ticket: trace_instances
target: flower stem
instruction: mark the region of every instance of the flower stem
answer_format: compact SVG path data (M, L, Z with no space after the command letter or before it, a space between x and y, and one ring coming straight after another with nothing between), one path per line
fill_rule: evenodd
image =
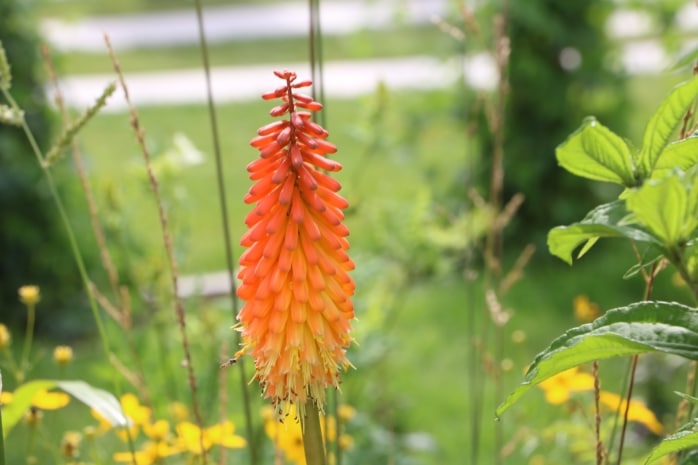
M28 311L25 335L19 371L17 374L17 380L20 384L24 381L25 371L29 363L29 356L33 340L33 336L36 316L36 304L27 304L27 311Z
M0 411L0 465L5 465L5 455L4 434L2 422L2 414ZM1 381L0 383L0 392L1 390Z
M326 461L325 452L321 428L319 411L314 399L311 398L305 403L303 421L303 439L304 449L307 465L326 465Z

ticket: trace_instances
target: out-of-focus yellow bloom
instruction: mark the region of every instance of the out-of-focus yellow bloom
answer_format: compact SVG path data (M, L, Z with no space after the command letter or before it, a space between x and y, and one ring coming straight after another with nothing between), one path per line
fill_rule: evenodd
M78 432L74 431L66 431L62 439L61 444L61 452L63 456L68 459L76 459L79 455L79 446L82 439L82 435Z
M71 347L63 345L59 345L54 348L53 357L55 362L60 366L64 366L68 364L72 361L73 357L73 351Z
M352 448L354 444L354 440L351 436L346 434L339 435L338 444L341 450L347 450Z
M161 459L183 452L180 448L171 445L161 441L155 442L150 442L150 441L143 444L142 448L133 454L130 452L121 452L113 454L113 459L117 462L126 462L130 465L149 465L161 463Z
M175 422L179 422L188 420L189 416L189 412L188 408L184 403L175 401L175 402L170 403L169 407L169 411L171 416Z
M546 401L551 404L556 405L562 404L568 400L572 392L592 390L594 387L594 377L590 374L579 371L579 367L577 367L564 371L538 384L539 387L544 390Z
M353 407L346 404L340 404L337 409L337 414L341 421L348 421L355 417L356 413L356 409Z
M160 419L152 423L147 423L143 425L143 431L145 435L152 439L156 441L163 441L167 439L170 434L170 425L168 421Z
M123 440L127 440L129 436L133 437L138 434L139 428L150 422L152 413L151 409L145 406L141 405L137 397L131 393L121 395L120 402L123 413L129 418L130 422L128 429L122 428L117 431L117 435ZM94 418L98 420L99 424L97 431L100 435L112 429L113 425L92 408L91 413Z
M642 402L638 400L631 400L629 405L628 416L628 420L640 423L647 427L650 431L657 435L663 434L663 426L658 420L654 413ZM601 390L599 399L601 404L605 406L610 410L618 413L621 417L624 416L626 408L628 408L628 401L617 394Z
M573 307L575 318L578 321L582 323L588 323L593 321L601 315L599 307L596 303L591 302L587 296L582 294L575 297L573 303Z
M43 417L42 411L37 408L32 407L25 412L24 416L24 420L28 427L32 428L36 428L40 423Z
M70 397L68 394L61 392L50 392L46 390L41 390L35 394L32 400L32 406L42 410L56 410L65 407L70 401Z
M37 304L40 300L40 294L39 287L35 285L26 285L19 288L18 292L20 301L27 306L32 306Z
M36 409L47 410L56 410L65 407L70 401L70 396L62 392L50 392L46 390L41 390L36 393L32 399L31 406ZM3 391L0 395L0 403L4 405L10 404L13 400L14 394L8 391Z
M0 349L4 349L10 346L11 338L11 334L6 326L6 325L0 323Z
M232 422L227 421L202 430L195 424L186 421L178 423L176 427L177 433L177 444L183 449L195 455L201 455L203 451L208 451L212 446L216 445L228 448L243 448L246 444L245 439L239 436L234 434L234 426Z

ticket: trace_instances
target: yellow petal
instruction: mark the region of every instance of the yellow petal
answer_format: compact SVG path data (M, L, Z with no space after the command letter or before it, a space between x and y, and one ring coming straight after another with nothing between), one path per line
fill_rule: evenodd
M70 396L61 392L49 392L45 390L41 390L35 394L32 400L32 406L44 410L57 410L67 405L70 400Z

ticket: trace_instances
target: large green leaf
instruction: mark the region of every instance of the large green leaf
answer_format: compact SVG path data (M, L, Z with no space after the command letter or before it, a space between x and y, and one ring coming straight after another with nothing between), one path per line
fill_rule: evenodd
M669 170L676 168L686 170L694 166L698 163L698 137L691 137L681 141L672 143L667 146L656 163L653 170L652 175L655 178L664 174Z
M31 406L35 395L42 390L48 390L58 387L96 411L114 426L125 426L129 424L129 420L124 415L118 401L111 393L94 387L82 381L37 380L24 383L13 392L12 402L2 407L3 437L6 437Z
M667 455L684 450L698 447L698 431L694 431L692 428L690 429L680 431L663 439L661 443L656 447L652 451L646 460L644 464L650 464ZM697 425L691 425L694 427Z
M698 220L695 214L696 207L691 190L685 185L683 176L676 174L657 181L648 181L641 188L626 193L626 207L634 214L638 221L649 229L667 248L671 248L688 239L698 224Z
M561 372L579 365L596 360L655 351L676 355L693 360L698 360L698 310L678 303L646 301L611 310L593 322L569 330L552 342L548 348L538 354L526 373L523 383L511 393L508 397L496 410L497 417L514 404L527 392L539 383Z
M618 200L613 202L601 205L592 210L581 222L572 224L568 226L560 226L553 229L549 232L547 241L550 253L568 263L572 265L574 251L582 242L586 242L590 245L584 248L580 256L588 250L595 240L602 237L623 237L642 242L656 242L654 238L644 231L624 222L628 214L623 201Z
M682 123L685 114L698 96L698 77L677 85L663 102L650 120L644 132L639 162L639 167L642 177L646 177L652 172L662 153Z
M559 164L567 170L576 175L594 180L611 182L630 187L637 185L630 149L624 140L605 127L593 117L588 117L579 129L569 136L567 140L556 149L556 156Z
M49 390L56 386L54 381L41 380L43 381L32 381L23 384L13 392L12 402L7 405L3 405L1 410L3 425L3 437L6 437L23 416L30 407L35 394L43 390Z

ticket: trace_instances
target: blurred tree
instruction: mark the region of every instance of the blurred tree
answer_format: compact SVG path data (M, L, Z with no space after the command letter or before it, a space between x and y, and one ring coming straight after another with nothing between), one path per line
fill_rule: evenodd
M525 240L542 239L550 227L579 220L604 194L605 186L593 186L557 167L554 150L587 116L593 115L617 133L624 135L629 106L626 96L624 75L609 68L609 57L612 46L606 35L605 26L614 4L603 0L572 1L542 0L528 0L524 2L510 1L508 8L508 31L511 49L509 64L509 91L504 125L505 201L518 191L527 196L511 230L518 235L526 230ZM479 131L482 147L481 180L488 177L492 140L486 125L481 122Z
M22 130L16 127L0 125L0 208L2 223L0 230L0 321L17 324L24 316L16 291L23 284L36 284L41 286L42 301L39 305L39 319L43 309L55 316L57 311L71 306L79 295L80 283L73 258L53 201L50 196L39 166ZM40 146L45 150L52 134L52 122L40 74L42 68L36 24L31 13L31 3L24 0L0 0L0 38L10 63L13 78L11 92L16 101L25 111L26 119ZM66 163L55 170L60 189L65 193L67 189Z

